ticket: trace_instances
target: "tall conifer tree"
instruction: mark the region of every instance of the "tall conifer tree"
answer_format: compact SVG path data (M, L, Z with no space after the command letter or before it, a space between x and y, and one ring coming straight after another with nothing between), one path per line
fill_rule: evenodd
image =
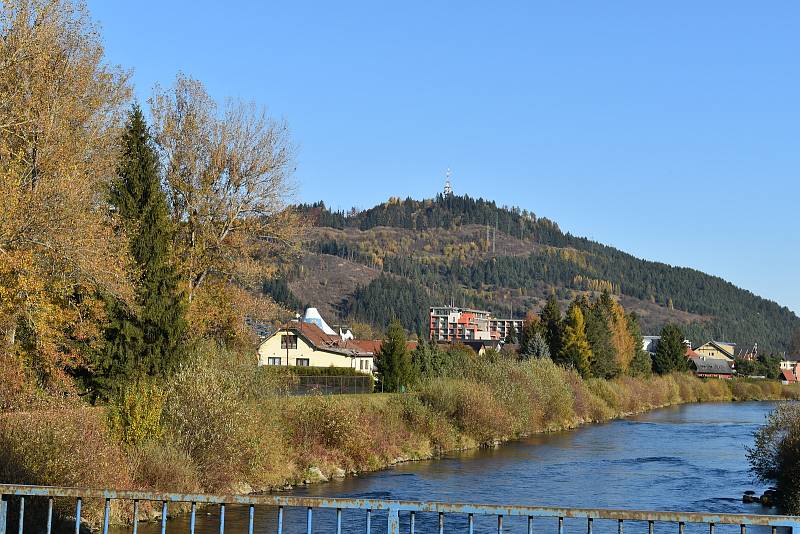
M659 374L663 374L678 371L684 371L688 369L688 361L686 357L686 348L683 335L680 329L675 324L668 324L663 327L654 358L653 359L653 370Z
M139 372L154 376L167 376L176 369L182 354L182 339L186 326L184 301L178 286L178 275L170 260L171 226L165 195L160 183L157 158L143 114L138 106L133 106L121 142L122 152L111 194L112 203L125 223L130 239L131 253L139 268L141 276L137 285L136 302L140 308L135 321L141 333L141 340L132 345L118 345L116 359L130 359L132 351L136 353L134 368ZM123 312L127 321L131 321L130 312Z
M395 392L404 390L413 380L413 370L411 356L407 347L405 332L399 320L392 318L387 331L386 336L381 345L377 358L377 370L383 385L383 390L387 392Z
M544 337L549 349L551 357L556 363L569 363L569 358L562 358L562 351L563 324L561 311L558 302L554 293L551 293L550 297L540 313L540 321L544 331Z
M633 340L635 353L627 373L634 376L648 376L652 374L652 360L650 354L643 349L643 339L638 319L635 313L631 313L626 316L628 321L628 327L630 335Z
M617 357L612 338L611 326L611 309L613 302L605 292L601 297L591 304L585 298L581 299L581 306L584 313L586 324L586 334L592 350L592 374L597 377L610 379L617 376L620 371L617 361Z

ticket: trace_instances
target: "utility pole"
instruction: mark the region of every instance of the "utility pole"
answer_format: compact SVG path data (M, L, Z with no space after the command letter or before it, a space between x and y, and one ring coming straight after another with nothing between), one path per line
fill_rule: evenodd
M496 223L494 231L494 238L492 248L493 255L495 253L496 241L496 236L499 224L499 216L500 215L496 214Z

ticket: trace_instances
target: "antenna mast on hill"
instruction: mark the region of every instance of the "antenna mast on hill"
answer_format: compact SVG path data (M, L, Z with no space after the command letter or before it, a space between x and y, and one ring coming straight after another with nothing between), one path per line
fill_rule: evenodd
M449 167L446 171L446 179L444 187L443 196L446 197L451 196L453 193L450 178L452 173L451 172L450 168Z

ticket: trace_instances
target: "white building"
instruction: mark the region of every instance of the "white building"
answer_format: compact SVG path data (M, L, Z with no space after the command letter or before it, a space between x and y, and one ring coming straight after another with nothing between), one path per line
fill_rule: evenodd
M660 336L643 336L643 340L642 349L646 352L651 354L655 354L660 338Z

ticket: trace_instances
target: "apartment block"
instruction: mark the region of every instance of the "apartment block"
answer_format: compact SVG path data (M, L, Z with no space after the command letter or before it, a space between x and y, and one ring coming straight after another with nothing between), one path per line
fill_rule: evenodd
M430 339L443 342L454 341L487 340L504 340L513 329L517 332L521 331L524 321L520 319L502 319L493 317L489 311L450 306L430 307Z

